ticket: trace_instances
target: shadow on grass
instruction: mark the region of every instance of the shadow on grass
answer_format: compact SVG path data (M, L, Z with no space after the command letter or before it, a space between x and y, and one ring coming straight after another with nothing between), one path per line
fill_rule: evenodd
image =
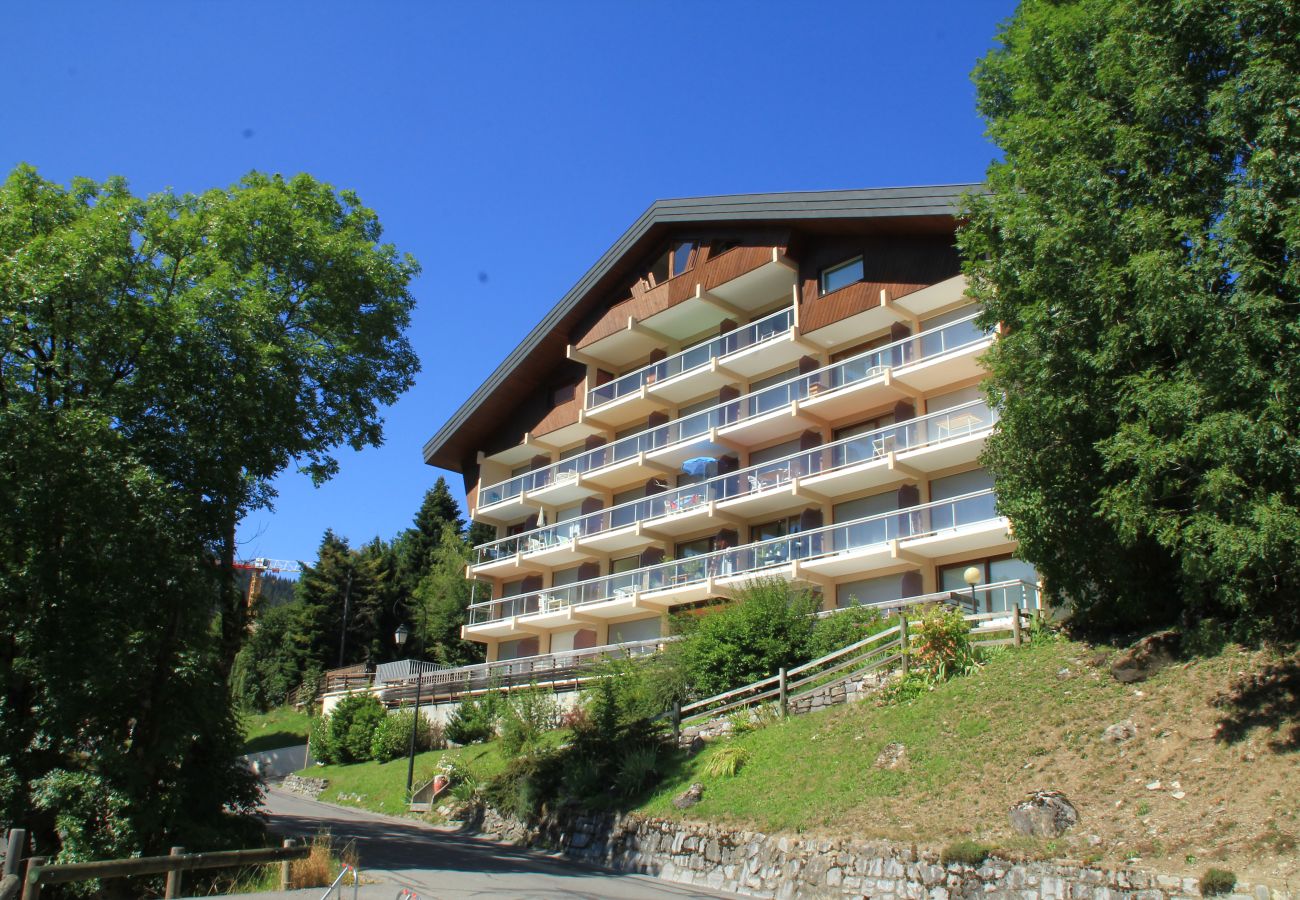
M248 754L271 750L300 746L306 743L306 738L303 734L290 731L278 731L260 735L245 742L243 752Z
M1218 726L1215 740L1229 744L1240 742L1252 728L1268 728L1275 736L1267 742L1270 749L1277 753L1300 751L1300 655L1267 666L1258 672L1240 678L1215 701L1215 706L1226 713Z

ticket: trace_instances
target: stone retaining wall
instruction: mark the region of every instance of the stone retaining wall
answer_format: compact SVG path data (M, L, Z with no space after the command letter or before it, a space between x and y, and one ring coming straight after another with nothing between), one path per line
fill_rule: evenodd
M475 826L500 838L558 851L571 858L617 870L654 875L667 880L698 887L772 898L871 898L875 900L967 900L1001 898L1057 900L1178 900L1200 896L1196 880L1132 870L1103 870L1065 862L1013 862L993 858L981 865L941 864L938 853L884 842L821 840L731 830L712 824L681 822L630 815L572 816L529 826L486 810L475 816ZM1289 893L1260 885L1241 884L1224 900L1299 900Z

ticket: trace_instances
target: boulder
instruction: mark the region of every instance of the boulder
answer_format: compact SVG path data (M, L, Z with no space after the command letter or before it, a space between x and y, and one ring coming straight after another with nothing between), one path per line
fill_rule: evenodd
M1079 822L1078 811L1063 794L1057 791L1034 791L1026 799L1012 806L1010 813L1011 825L1016 832L1033 837L1057 838Z
M1162 631L1149 635L1135 643L1132 647L1118 654L1110 664L1110 671L1115 680L1126 684L1144 681L1165 667L1174 662L1181 648L1181 636L1175 631Z
M1135 737L1138 732L1136 725L1130 719L1108 726L1102 733L1101 740L1108 743L1115 744L1125 743Z
M875 768L892 770L907 766L907 750L904 744L897 742L892 742L884 746L876 758L874 764Z
M672 803L675 808L684 810L697 804L702 798L704 787L702 783L692 783L688 789L673 799Z

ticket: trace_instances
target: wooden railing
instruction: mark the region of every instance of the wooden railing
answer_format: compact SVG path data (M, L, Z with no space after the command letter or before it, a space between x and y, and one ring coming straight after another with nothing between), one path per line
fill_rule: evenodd
M281 890L288 890L288 861L309 857L311 846L286 840L284 847L186 854L182 848L173 848L170 856L146 857L64 864L50 864L42 857L31 858L26 874L23 900L38 900L44 885L70 883L98 879L107 879L167 873L165 898L174 898L180 894L181 873L185 871L237 867L281 862Z
M697 723L741 710L752 709L768 702L775 702L783 716L789 714L789 705L818 691L827 691L839 684L861 678L873 672L898 668L905 674L910 668L909 623L904 612L899 611L897 624L837 651L796 667L780 669L777 674L734 689L675 708L662 716L672 721L675 735L683 725ZM1035 612L1017 607L1004 611L968 614L963 617L973 626L970 633L972 647L985 647L1023 644L1025 624Z

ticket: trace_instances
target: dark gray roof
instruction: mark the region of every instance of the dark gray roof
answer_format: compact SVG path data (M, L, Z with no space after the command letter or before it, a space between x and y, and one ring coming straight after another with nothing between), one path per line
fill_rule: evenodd
M654 227L664 225L733 221L754 222L785 222L836 218L857 219L956 215L963 195L987 190L983 184L944 185L850 190L743 194L660 200L653 203L573 286L423 447L425 463L434 464L435 456L504 380L581 301L618 261Z

